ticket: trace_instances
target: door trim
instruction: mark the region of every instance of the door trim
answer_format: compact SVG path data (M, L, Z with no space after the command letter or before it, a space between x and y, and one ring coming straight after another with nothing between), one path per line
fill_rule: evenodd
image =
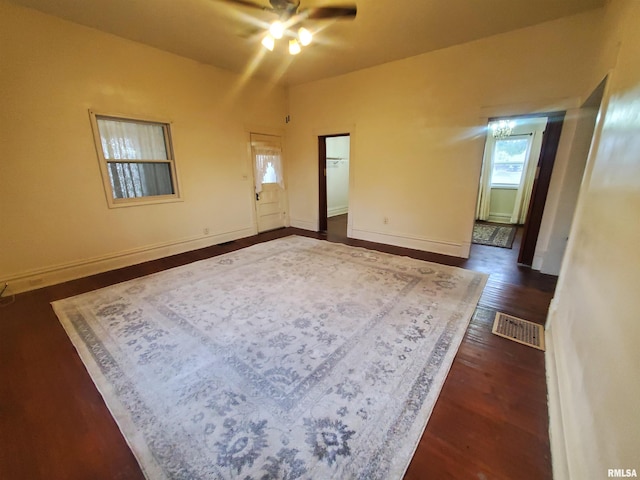
M322 232L326 232L328 223L327 206L327 194L326 171L326 138L329 136L318 136L318 168L319 190L319 214L318 231Z
M518 263L528 266L532 265L548 192L565 116L565 111L547 114L548 119L547 126L543 137L540 156L538 163L538 169L532 190L530 203L525 222L523 236L518 258Z
M325 135L318 135L318 184L319 200L318 204L319 208L318 215L318 232L326 232L328 223L327 206L327 193L326 170L326 138L341 137L347 136L351 139L352 133L341 133ZM349 174L350 181L351 183L351 170Z

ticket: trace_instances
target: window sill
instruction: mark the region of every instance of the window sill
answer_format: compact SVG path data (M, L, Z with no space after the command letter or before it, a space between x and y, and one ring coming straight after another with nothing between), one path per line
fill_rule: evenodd
M118 208L139 206L146 205L160 204L182 202L183 198L173 195L171 196L165 196L145 197L135 198L119 199L115 200L111 199L108 202L109 208Z

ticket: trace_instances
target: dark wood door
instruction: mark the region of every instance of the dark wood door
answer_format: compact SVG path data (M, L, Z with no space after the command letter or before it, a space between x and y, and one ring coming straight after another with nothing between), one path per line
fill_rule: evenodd
M565 112L555 112L548 115L548 123L544 134L537 168L536 177L533 185L530 203L525 223L522 242L517 263L530 266L532 265L543 214L560 137L562 130Z

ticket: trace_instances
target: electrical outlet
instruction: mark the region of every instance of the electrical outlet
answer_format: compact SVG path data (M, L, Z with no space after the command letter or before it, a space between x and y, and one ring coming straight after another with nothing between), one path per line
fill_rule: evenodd
M209 227L204 227L203 229L203 233L204 235L208 235L210 234L210 230Z
M389 223L389 219L388 217L384 217L383 220L383 222L385 225Z

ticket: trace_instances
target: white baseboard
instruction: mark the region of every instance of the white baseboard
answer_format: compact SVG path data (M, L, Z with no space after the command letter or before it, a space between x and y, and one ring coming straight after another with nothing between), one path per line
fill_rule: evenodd
M544 258L544 254L545 253L541 254L536 253L534 256L531 267L534 270L539 271L541 270Z
M354 229L352 231L352 238L413 249L452 256L464 258L469 258L471 242L458 243L434 240L402 234L394 233L386 233Z
M511 223L511 216L513 216L509 213L490 213L487 219L487 221L498 223Z
M327 216L330 217L341 215L348 213L348 206L343 206L341 207L337 207L328 209L327 212Z
M108 271L206 247L250 236L256 234L255 227L248 227L243 229L211 235L185 239L177 241L147 246L106 255L24 272L0 280L9 284L8 293L15 294L48 286Z
M549 431L553 476L554 480L562 480L569 479L569 468L567 456L567 450L562 412L562 408L560 390L558 379L558 368L553 333L553 315L555 310L552 300L545 335L545 362L547 381L549 418Z
M312 222L305 220L291 218L290 222L290 226L296 228L298 228L311 231L318 231L318 225L316 220L316 222Z

